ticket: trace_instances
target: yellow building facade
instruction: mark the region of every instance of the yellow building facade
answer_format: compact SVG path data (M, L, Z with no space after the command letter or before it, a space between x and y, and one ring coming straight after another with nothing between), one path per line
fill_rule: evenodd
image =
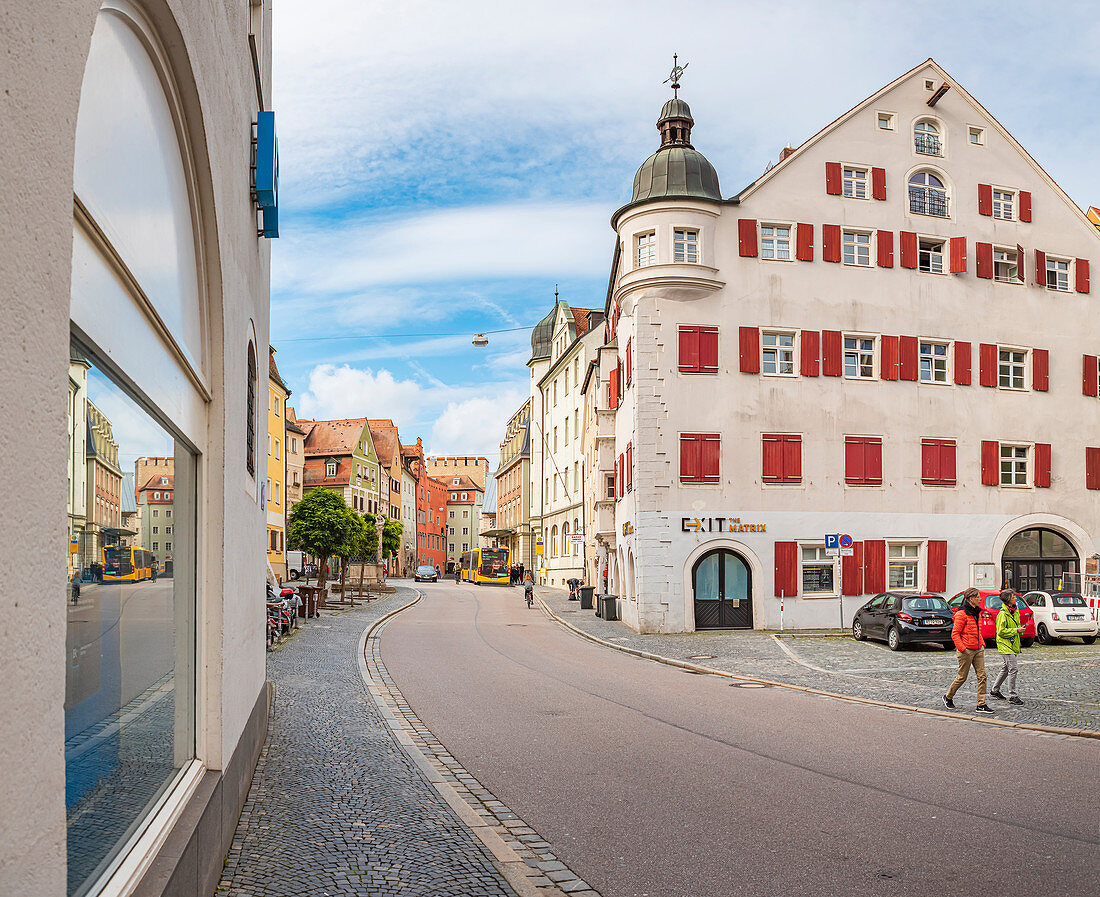
M286 403L291 392L281 378L276 364L274 348L269 347L268 453L265 489L267 521L267 558L270 566L281 582L286 576L286 512L287 490Z

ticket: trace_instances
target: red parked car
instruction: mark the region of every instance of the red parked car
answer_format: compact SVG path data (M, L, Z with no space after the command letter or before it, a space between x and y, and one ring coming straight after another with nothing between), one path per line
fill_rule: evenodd
M1000 590L980 590L981 603L979 617L979 629L987 647L995 646L996 630L996 616L1002 606L1000 598ZM1019 612L1023 631L1021 635L1021 647L1029 647L1033 644L1036 634L1035 620L1032 609L1025 603L1019 593L1016 593L1016 607ZM959 592L947 602L953 611L959 608L963 601L963 593Z

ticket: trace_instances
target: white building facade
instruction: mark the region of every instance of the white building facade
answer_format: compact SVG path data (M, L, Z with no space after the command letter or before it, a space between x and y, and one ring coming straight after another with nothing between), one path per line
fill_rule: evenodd
M583 407L582 384L589 363L605 339L604 318L600 310L573 308L559 300L550 314L533 331L530 365L532 380L531 453L532 524L536 541L536 565L540 583L562 588L570 578L584 578L584 542L570 536L583 537L582 441L581 434Z
M715 170L691 145L691 112L679 98L666 102L659 124L663 146L637 172L633 199L612 217L619 240L606 315L618 359L610 390L615 412L616 498L611 580L625 622L642 632L671 632L710 628L846 627L868 597L890 589L952 594L966 587L1033 589L1070 581L1096 551L1100 532L1100 408L1096 373L1100 344L1090 292L1090 262L1100 256L1100 235L1078 208L988 112L930 59L877 92L796 149L731 200L721 200ZM851 536L843 557L826 551L826 534Z

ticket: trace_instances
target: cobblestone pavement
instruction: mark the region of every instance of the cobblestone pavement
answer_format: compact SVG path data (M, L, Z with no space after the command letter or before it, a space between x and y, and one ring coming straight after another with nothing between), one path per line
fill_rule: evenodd
M826 691L847 696L942 710L941 696L957 673L956 653L934 645L917 645L900 652L891 652L885 645L870 641L858 642L846 633L701 632L664 635L640 635L621 622L608 622L581 608L564 590L538 587L536 593L548 609L575 628L614 644L713 669ZM1076 640L1045 646L1036 644L1022 653L1017 687L1025 705L1016 706L990 698L997 719L1014 723L1100 731L1100 643L1087 647ZM954 699L960 713L972 712L976 696L973 674ZM995 648L985 651L990 689L1001 664Z
M352 611L323 612L269 656L268 671L276 686L275 707L269 734L228 856L218 894L245 897L327 897L331 895L466 897L516 897L489 852L463 823L394 738L364 684L359 668L358 645L365 627L415 597L411 590L399 587L398 592Z

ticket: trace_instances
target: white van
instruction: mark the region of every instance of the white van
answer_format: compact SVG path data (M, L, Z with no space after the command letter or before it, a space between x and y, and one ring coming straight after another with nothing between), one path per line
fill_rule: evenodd
M289 578L294 581L317 575L317 569L315 564L308 560L304 552L300 551L286 551L287 574Z

